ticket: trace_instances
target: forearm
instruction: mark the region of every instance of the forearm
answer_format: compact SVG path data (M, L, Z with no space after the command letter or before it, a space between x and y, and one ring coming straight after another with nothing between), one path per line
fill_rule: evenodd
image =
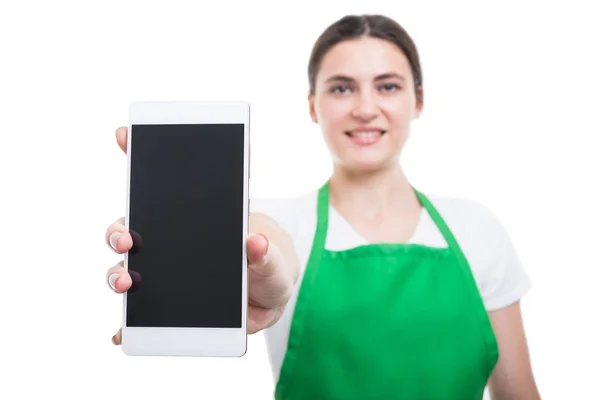
M490 314L491 319L498 342L500 355L498 362L490 379L490 396L492 400L537 400L541 399L533 373L525 332L520 310L520 302L516 303Z
M511 381L505 378L500 377L496 377L496 379L490 383L490 400L542 400L534 380L532 377L524 377L517 381Z

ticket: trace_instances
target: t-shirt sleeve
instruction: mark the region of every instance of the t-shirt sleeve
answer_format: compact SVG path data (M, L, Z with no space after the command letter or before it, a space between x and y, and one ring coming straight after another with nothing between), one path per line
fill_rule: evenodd
M487 310L491 311L501 309L518 301L531 289L532 283L522 263L516 248L506 228L493 212L480 204L479 209L480 217L479 234L481 253L478 261L482 263L479 273L480 291Z

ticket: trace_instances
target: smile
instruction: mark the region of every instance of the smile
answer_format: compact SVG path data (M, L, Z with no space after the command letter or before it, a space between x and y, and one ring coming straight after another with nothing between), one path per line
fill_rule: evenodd
M362 145L370 145L375 143L387 132L384 130L369 130L365 131L359 130L354 131L346 131L345 133L355 144Z
M362 132L358 131L354 132L346 132L347 135L352 137L367 138L374 138L382 135L386 132L382 130L383 131L370 131Z

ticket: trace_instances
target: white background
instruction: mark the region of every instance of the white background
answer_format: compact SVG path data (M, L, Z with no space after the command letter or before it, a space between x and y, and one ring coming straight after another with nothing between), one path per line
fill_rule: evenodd
M600 117L599 38L598 10L592 1L514 2L349 1L308 3L292 2L204 2L56 1L5 1L0 7L0 99L1 247L2 289L0 293L2 336L0 399L46 398L53 394L65 399L235 399L269 399L273 385L262 335L251 336L247 355L241 359L127 358L110 340L121 320L121 297L110 292L104 280L105 271L120 260L102 242L106 227L125 213L125 157L115 143L114 129L127 123L127 104L139 100L241 99L252 103L252 196L292 196L317 187L329 174L330 162L318 129L308 117L306 67L310 49L318 34L330 23L347 13L385 13L403 24L417 43L422 59L425 87L425 110L417 122L402 161L414 185L427 192L471 198L487 205L503 220L535 285L522 304L536 378L544 399L598 399L599 358L600 198L598 194Z

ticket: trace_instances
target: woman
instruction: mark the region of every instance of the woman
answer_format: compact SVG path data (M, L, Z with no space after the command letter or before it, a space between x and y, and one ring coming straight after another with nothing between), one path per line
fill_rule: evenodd
M250 293L249 333L264 330L275 377L277 399L481 399L487 383L493 399L539 399L531 368L518 302L531 285L502 226L484 206L464 200L425 195L412 187L399 164L399 157L410 132L411 120L418 118L423 106L423 83L417 50L408 34L396 22L383 16L346 16L325 30L314 46L308 69L310 89L308 100L311 119L320 126L334 162L333 175L319 190L296 199L251 202L250 230L261 234L248 237ZM132 242L121 220L110 226L105 239L119 254L129 250ZM112 289L122 294L132 283L120 264L110 269L106 277ZM117 142L125 152L127 131L121 127L117 132ZM112 340L120 345L120 331Z

